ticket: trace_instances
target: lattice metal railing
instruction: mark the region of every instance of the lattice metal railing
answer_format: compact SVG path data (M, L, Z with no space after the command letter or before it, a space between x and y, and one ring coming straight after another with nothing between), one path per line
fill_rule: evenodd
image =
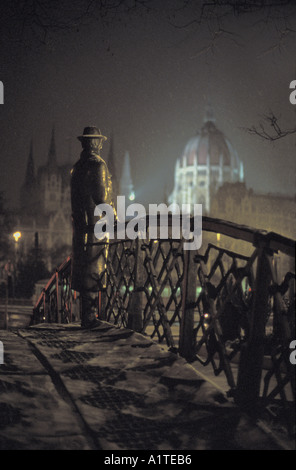
M103 301L103 305L100 309L99 318L106 320L119 326L125 327L129 327L129 309L131 294L134 290L135 286L136 267L137 261L136 240L125 240L124 242L110 241L104 262L106 272L105 277L105 289L102 297Z
M182 239L149 239L149 230L142 238L118 240L110 240L102 251L104 271L102 275L106 287L100 293L99 317L103 320L147 334L180 354L189 361L197 361L205 366L211 364L216 375L225 373L230 390L236 401L244 407L253 409L259 401L270 407L277 396L283 404L295 404L295 368L290 361L290 344L295 338L295 273L294 269L295 241L273 233L268 233L216 219L203 217L203 247L197 251L185 251ZM72 312L78 301L70 286L70 258L57 271L44 290L35 307L34 322L53 321L70 322L80 317Z

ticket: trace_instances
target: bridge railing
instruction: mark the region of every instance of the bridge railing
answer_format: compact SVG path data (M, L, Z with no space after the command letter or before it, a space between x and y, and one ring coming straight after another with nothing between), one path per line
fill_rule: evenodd
M64 261L57 269L44 287L35 304L33 310L32 324L46 323L68 323L73 321L77 316L77 310L79 310L79 300L76 292L71 289L71 256L68 256Z
M202 217L202 246L198 251L184 250L184 239L149 239L149 228L143 238L116 240L97 243L106 246L102 251L104 270L101 277L104 281L104 287L99 295L99 317L116 325L129 328L148 335L177 352L189 361L198 361L205 366L211 364L216 375L224 373L230 386L229 394L234 396L236 402L246 408L255 409L258 403L270 406L277 397L285 407L295 404L295 367L290 360L291 351L290 346L295 337L295 241L277 234L254 229L217 219ZM77 294L71 290L71 258L69 257L52 277L35 305L33 322L69 322L77 318ZM267 367L268 371L264 377L262 390L262 373Z

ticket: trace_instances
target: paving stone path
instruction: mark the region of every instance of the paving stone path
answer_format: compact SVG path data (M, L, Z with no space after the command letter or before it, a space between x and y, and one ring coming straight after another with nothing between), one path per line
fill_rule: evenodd
M209 382L183 359L161 347L143 335L102 322L98 328L90 331L84 330L77 324L65 325L45 324L15 331L0 330L0 339L4 346L4 364L0 365L0 449L100 450L164 450L233 449L275 449L282 448L269 432L265 432L246 417L226 397L224 393Z

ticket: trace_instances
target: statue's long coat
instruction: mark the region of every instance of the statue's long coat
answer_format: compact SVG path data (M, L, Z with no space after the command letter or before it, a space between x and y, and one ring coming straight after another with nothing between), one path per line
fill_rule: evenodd
M72 289L82 292L88 291L95 292L102 287L102 272L105 266L104 259L104 248L100 245L92 245L99 242L94 235L94 226L96 222L94 212L96 205L103 203L112 205L112 185L110 175L105 161L98 155L93 152L84 150L81 154L80 158L74 166L71 175L71 195L73 236L72 253L72 266L71 285Z

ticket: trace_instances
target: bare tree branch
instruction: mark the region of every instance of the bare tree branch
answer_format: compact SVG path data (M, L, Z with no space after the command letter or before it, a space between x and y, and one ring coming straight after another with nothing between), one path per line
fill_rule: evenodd
M198 2L194 0L177 0L172 4L168 1L163 3L156 0L70 0L18 0L0 1L0 18L1 28L5 30L10 39L35 43L46 43L49 36L57 31L65 31L76 30L91 22L98 21L106 27L116 20L121 21L124 15L132 13L143 14L154 11L161 13L176 29L196 28L197 32L202 23L208 25L211 37L208 45L204 48L205 52L216 50L219 37L235 41L234 33L226 26L227 19L232 16L236 17L259 12L261 20L267 23L272 22L276 25L279 36L279 43L271 46L265 53L272 51L277 47L284 48L285 40L296 30L289 23L291 12L296 13L296 5L295 0L206 0ZM204 51L200 50L197 55Z
M253 21L253 26L262 22L265 26L271 25L278 34L278 40L260 55L264 55L272 52L276 50L280 52L285 48L287 39L294 33L296 33L296 28L291 25L291 21L295 21L296 17L296 3L292 0L206 0L202 2L196 2L196 0L188 0L184 3L183 12L187 9L190 14L190 20L181 22L178 16L174 17L174 21L170 23L176 28L181 29L200 28L202 25L207 24L211 37L208 43L192 57L194 58L204 53L213 52L217 49L218 39L229 39L235 42L238 47L240 45L232 32L225 26L227 21L230 17L237 17L249 15L253 19L256 12L256 22Z
M237 40L238 35L230 31L226 30L221 27L218 28L218 29L214 31L210 31L211 39L206 45L195 54L189 58L193 59L205 53L211 52L213 55L217 49L218 51L219 44L222 38L226 38L232 41L238 46L239 46L239 44Z
M11 35L12 40L26 41L45 43L49 35L58 31L67 31L76 30L88 23L100 20L102 24L107 25L111 23L115 18L120 19L123 13L128 14L132 12L150 12L153 8L153 0L70 0L50 0L11 0L8 2L0 2L0 20L1 28ZM9 24L9 29L5 26Z
M283 138L287 136L292 134L296 134L296 128L282 130L278 122L278 119L271 111L269 115L264 116L265 124L261 122L259 124L259 128L254 126L250 128L246 129L250 134L258 136L266 140L271 141L275 141ZM267 123L271 129L271 130L267 131L265 127Z

